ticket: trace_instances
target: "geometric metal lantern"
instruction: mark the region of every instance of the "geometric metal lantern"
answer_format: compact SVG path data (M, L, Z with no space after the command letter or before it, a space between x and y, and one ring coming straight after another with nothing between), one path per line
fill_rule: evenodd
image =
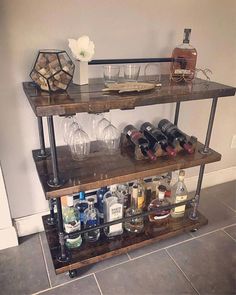
M53 50L47 49L45 50L40 50L37 57L33 68L30 74L31 79L43 90L49 91L66 90L73 77L75 67L72 61L69 56L65 50Z

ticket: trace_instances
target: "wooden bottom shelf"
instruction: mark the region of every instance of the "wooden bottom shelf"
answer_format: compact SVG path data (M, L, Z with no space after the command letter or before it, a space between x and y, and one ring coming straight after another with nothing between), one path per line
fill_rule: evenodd
M81 268L120 254L125 253L131 250L136 249L154 242L169 238L185 232L189 232L190 230L197 229L208 223L208 220L200 213L197 221L193 221L188 218L189 208L185 213L185 217L178 219L171 219L168 229L161 230L154 226L152 223L146 222L145 227L143 232L139 234L131 234L124 230L123 234L113 239L109 239L103 234L103 230L101 230L100 239L94 243L90 243L83 241L82 245L77 250L71 250L71 254L70 261L65 263L60 262L57 260L57 256L59 249L59 244L57 230L56 226L49 226L46 221L49 216L43 216L43 222L47 239L49 246L56 274L59 274L71 270Z

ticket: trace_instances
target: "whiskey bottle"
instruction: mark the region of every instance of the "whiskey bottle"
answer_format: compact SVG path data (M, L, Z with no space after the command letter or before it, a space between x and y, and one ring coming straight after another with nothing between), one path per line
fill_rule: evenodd
M140 208L138 208L138 199L139 189L137 184L134 184L132 188L131 207L126 210L125 215L127 217L131 217L134 215L140 214L142 213L142 209ZM134 217L129 220L125 221L124 225L125 229L129 232L135 233L139 233L143 231L144 225L144 221L142 216L138 216L140 217Z
M84 222L85 228L90 228L95 227L99 225L99 220L98 211L94 206L94 198L90 197L92 198L88 198L88 207L84 212ZM100 235L100 229L96 229L85 233L84 236L87 241L91 242L95 242L99 239Z
M77 231L79 231L81 228L80 215L78 209L74 207L73 196L69 195L65 197L62 197L62 211L64 227L66 233L71 233ZM66 246L71 249L80 247L82 240L81 235L77 234L79 235L75 238L67 238L66 241Z
M165 186L161 185L158 188L158 197L151 202L148 208L149 211L153 211L155 212L149 214L149 221L151 222L155 222L157 226L158 224L159 229L163 229L163 227L166 227L169 223L170 209L162 209L161 207L170 205L170 202L166 199L165 198L165 194L166 190ZM161 209L157 211L155 211L154 211L155 209Z
M196 66L197 56L197 52L195 48L191 45L190 44L190 39L191 29L184 29L184 34L183 43L175 48L174 49L172 53L173 62L171 64L171 71L172 77L176 77L181 79L188 78L193 78Z
M171 203L174 204L185 201L188 199L188 192L186 187L184 183L185 172L184 170L180 170L178 180L176 184L172 187L171 192ZM185 212L185 209L186 205L183 205L176 207L171 210L171 216L175 218L178 217L183 217Z
M116 185L111 185L109 191L105 193L104 198L104 222L109 222L117 220L122 218L123 216L123 200L121 196L117 193L117 189ZM106 236L110 238L123 233L123 230L122 223L118 223L118 224L113 225L104 228L104 232Z
M141 151L144 156L148 156L151 160L156 160L156 157L150 148L150 144L147 138L137 129L132 125L127 125L124 129L123 133L126 135L126 136L134 145L139 147Z
M164 135L160 129L154 127L151 123L147 122L146 122L141 125L141 130L149 141L153 150L155 150L160 146L168 155L172 156L176 156L176 152L174 148L169 145L167 137Z
M174 146L175 146L178 141L180 145L180 146L190 154L194 152L193 146L189 143L188 142L185 134L175 125L168 120L167 119L163 119L159 122L158 127L167 137L169 142Z

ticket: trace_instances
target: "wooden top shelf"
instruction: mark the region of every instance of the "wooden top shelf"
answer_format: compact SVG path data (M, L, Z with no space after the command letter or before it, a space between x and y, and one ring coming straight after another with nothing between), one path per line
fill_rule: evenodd
M25 93L36 116L66 115L83 112L96 113L105 112L111 109L132 109L138 106L152 105L157 104L169 103L181 101L187 101L204 99L216 97L223 97L235 95L236 88L213 82L208 82L197 78L192 81L192 83L185 83L177 84L170 81L168 75L164 75L162 78L162 87L152 90L140 93L135 92L131 93L122 93L124 94L102 92L104 85L103 79L90 79L88 85L79 86L72 83L68 88L67 91L52 93L42 91L32 82L24 82L23 86ZM140 81L144 80L141 76Z
M155 161L143 160L137 161L126 151L120 151L115 154L110 155L103 151L96 151L97 147L96 143L92 143L92 152L87 159L79 162L72 160L68 146L63 146L57 147L58 164L61 178L68 180L61 188L53 188L47 185L47 181L52 175L52 170L51 159L49 156L46 160L38 159L37 156L39 150L33 150L33 156L37 170L46 198L53 198L88 190L97 189L101 187L119 183L131 181L136 179L158 175L167 172L219 161L222 158L220 154L212 150L210 154L206 155L203 155L198 151L204 146L200 143L198 143L195 153L191 155L186 153L185 151L181 151L176 157L172 157L164 156L160 157Z

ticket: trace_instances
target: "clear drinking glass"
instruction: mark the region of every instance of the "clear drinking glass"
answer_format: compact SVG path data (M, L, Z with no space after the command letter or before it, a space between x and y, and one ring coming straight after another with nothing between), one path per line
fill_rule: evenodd
M126 82L137 82L139 75L140 70L140 66L139 65L131 64L126 64L128 65L124 65L124 78Z
M89 137L86 132L85 132L79 127L71 134L70 143L70 148L72 156L73 159L76 160L80 161L86 159L90 152L90 141Z
M120 68L119 66L107 65L103 67L104 73L103 71L104 76L104 80L105 84L116 83L118 83L119 78Z
M104 141L106 149L107 148L109 152L109 153L113 153L117 151L119 147L120 139L120 134L118 130L115 126L110 123L107 127L104 128L102 136L102 140Z

